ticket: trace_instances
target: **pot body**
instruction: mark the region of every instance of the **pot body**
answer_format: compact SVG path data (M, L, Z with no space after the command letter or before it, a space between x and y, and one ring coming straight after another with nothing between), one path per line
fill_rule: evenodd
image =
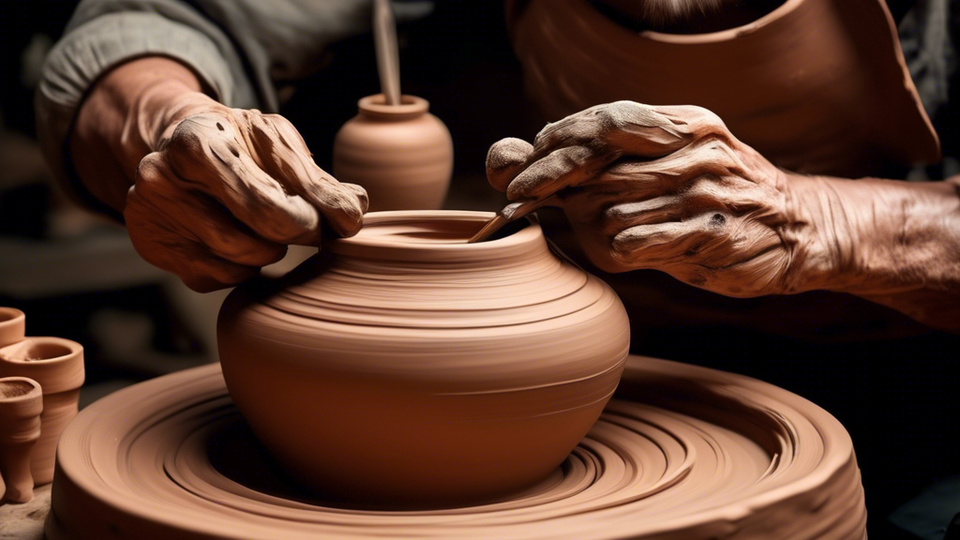
M364 97L359 102L359 114L347 122L336 135L333 152L333 174L339 181L359 184L367 190L370 200L370 211L418 209L439 209L443 203L451 178L453 163L453 146L451 136L445 125L428 111L428 101L412 96L403 96L399 106L386 105L382 95Z
M299 481L346 500L397 505L449 505L488 500L527 487L548 476L591 428L618 384L629 345L629 326L624 308L612 290L599 280L560 260L549 250L538 225L533 224L503 239L474 244L464 243L493 214L470 212L382 212L367 215L364 229L354 238L337 240L275 285L254 284L238 287L224 303L218 323L219 350L226 384L235 403L259 439Z

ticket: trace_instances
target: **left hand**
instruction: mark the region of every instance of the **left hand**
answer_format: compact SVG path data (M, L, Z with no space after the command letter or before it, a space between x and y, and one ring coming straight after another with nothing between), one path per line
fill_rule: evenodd
M503 139L491 147L486 163L489 182L513 201L543 198L558 192L562 206L589 258L604 271L619 272L644 268L659 269L688 284L730 296L741 297L798 292L812 288L810 279L835 262L830 237L808 215L807 203L820 208L832 204L816 181L781 171L754 150L736 139L714 113L696 106L652 106L626 101L595 106L544 127L532 145L519 139Z

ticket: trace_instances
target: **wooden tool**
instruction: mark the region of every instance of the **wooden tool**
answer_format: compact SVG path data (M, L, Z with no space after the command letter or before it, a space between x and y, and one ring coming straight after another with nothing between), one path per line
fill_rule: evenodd
M467 241L467 243L476 243L487 239L508 223L521 218L531 213L544 206L555 205L558 201L558 197L556 194L543 199L515 202L508 205L496 214L497 215L486 223L476 234Z
M389 0L375 0L373 8L373 26L378 72L381 84L381 89L388 105L400 105L401 99L399 69L399 59L395 20Z

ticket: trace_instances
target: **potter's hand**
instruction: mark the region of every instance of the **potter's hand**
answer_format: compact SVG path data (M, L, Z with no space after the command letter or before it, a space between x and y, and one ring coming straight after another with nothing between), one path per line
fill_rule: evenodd
M602 269L616 271L644 268L660 269L689 284L730 296L751 296L822 289L850 293L893 308L930 325L960 333L960 175L943 182L908 182L870 178L856 180L798 175L777 169L751 148L734 138L715 114L693 106L653 107L625 101L594 107L544 127L532 145L517 139L504 139L491 147L486 171L493 186L506 192L511 200L541 199L555 193L588 256Z
M259 267L281 260L288 244L320 245L322 216L338 235L350 236L359 230L367 204L366 192L360 186L340 183L317 166L298 131L280 115L265 115L255 111L226 108L200 93L195 98L208 101L210 106L198 108L174 126L168 138L162 138L159 150L142 158L134 185L130 188L124 213L130 237L138 252L149 262L178 274L190 288L203 291L236 284L256 274Z
M745 144L734 138L717 116L703 108L688 106L655 107L624 101L592 107L543 128L532 145L518 139L501 139L488 153L487 172L491 184L514 200L539 199L556 193L589 258L603 270L618 272L643 268L660 269L689 284L728 295L747 296L798 291L803 266L820 253L823 241L795 207L795 198L785 174Z
M339 183L315 164L299 132L284 118L255 111L228 108L202 93L193 74L175 62L161 58L145 58L117 68L100 83L81 110L71 150L77 169L89 191L122 214L135 249L150 263L179 275L192 290L207 291L234 285L256 274L259 268L283 258L288 244L320 245L322 219L338 234L348 236L358 232L368 203L365 191L359 186Z

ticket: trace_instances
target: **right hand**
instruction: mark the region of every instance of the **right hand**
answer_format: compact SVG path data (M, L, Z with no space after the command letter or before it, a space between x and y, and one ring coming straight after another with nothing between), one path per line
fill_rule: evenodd
M304 141L294 126L282 116L227 107L200 93L187 96L188 105L179 108L189 113L166 128L156 151L144 156L138 167L134 185L129 189L123 214L134 247L146 261L178 275L190 289L204 292L235 285L257 274L260 268L283 258L288 244L320 245L322 218L340 236L351 236L359 230L369 201L363 187L339 182L315 164Z

